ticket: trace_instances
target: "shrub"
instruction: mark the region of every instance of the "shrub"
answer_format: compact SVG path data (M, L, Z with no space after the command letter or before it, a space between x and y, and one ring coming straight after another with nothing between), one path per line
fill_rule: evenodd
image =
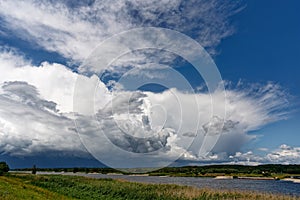
M9 171L9 167L6 162L0 162L0 175L2 175L7 172Z
M33 165L32 172L32 174L36 174L37 170L36 165Z

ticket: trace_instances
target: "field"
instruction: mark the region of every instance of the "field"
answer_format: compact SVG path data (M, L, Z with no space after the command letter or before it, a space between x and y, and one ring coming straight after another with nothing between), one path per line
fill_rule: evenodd
M160 199L164 200L179 199L256 199L296 199L295 197L281 196L277 196L269 194L265 194L249 192L227 191L218 191L207 189L200 189L186 186L182 186L167 184L149 184L128 182L123 180L101 179L94 179L76 176L48 175L12 174L0 177L0 199L6 200L11 199L20 199L24 200L31 199L84 199L88 200L97 199L147 199Z

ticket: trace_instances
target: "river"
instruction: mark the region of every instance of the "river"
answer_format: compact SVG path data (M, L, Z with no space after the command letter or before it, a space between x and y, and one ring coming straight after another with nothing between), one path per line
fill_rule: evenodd
M220 179L208 178L186 177L170 177L148 176L139 176L117 175L93 174L75 173L77 174L69 173L63 173L66 175L76 175L94 178L103 178L122 179L134 182L157 183L175 184L182 185L192 186L202 188L221 189L232 190L236 190L255 191L267 193L276 193L296 196L300 196L300 183L295 183L290 181L272 180L260 180L238 179Z

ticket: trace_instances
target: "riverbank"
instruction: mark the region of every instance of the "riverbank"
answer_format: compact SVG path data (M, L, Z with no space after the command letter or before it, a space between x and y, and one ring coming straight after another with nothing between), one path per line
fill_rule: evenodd
M186 186L182 186L171 184L153 184L145 183L129 182L123 179L114 180L112 179L96 179L78 176L46 175L13 174L12 174L5 177L0 177L0 199L20 199L14 196L19 196L26 192L34 191L39 194L45 194L46 198L40 197L35 199L119 199L163 199L167 200L176 199L272 199L280 199L284 200L289 199L300 199L300 198L280 195L275 195L264 193L250 192L242 191L216 190ZM23 200L30 199L27 194ZM10 191L9 188L17 188L13 191Z
M271 177L254 177L244 176L246 177L242 176L217 176L213 179L218 179L222 180L229 179L238 179L255 180L274 180L289 181L295 183L300 183L300 179L298 178L285 178L281 179L274 177L275 178Z
M276 180L275 178L269 177L259 177L255 176L257 177L245 176L217 176L213 179L240 179L255 180Z

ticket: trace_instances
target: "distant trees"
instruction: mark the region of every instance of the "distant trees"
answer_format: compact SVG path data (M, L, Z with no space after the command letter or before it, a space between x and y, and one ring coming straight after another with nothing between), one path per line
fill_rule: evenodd
M197 176L213 174L218 174L231 175L233 176L239 174L247 174L255 176L262 176L269 177L273 174L300 174L300 165L298 164L291 165L271 164L264 165L253 166L239 165L210 165L198 166L174 167L168 167L157 170L149 173L155 175L164 175L187 176Z
M9 171L9 167L7 163L5 162L0 162L0 175L2 175L7 172Z

